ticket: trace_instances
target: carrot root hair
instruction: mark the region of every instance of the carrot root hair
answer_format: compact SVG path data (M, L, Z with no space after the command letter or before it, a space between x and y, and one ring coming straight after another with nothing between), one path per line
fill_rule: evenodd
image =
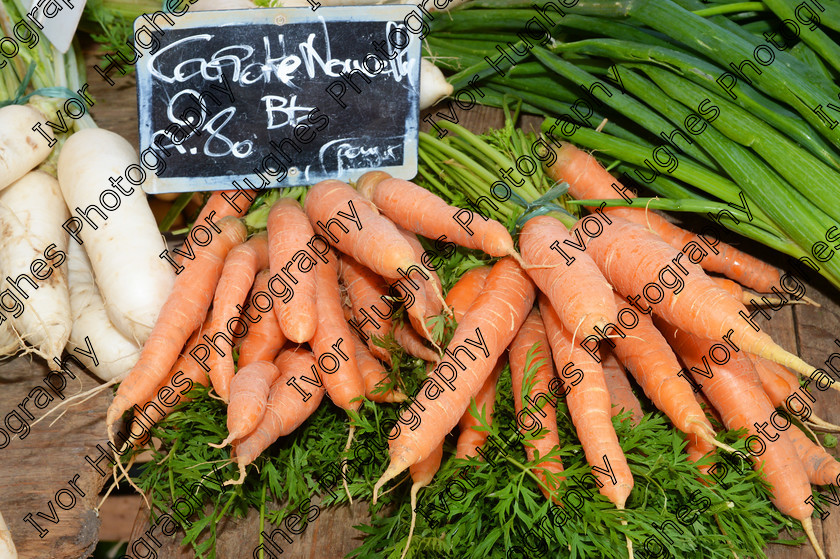
M238 464L239 476L237 479L233 479L225 481L223 485L227 486L228 485L239 485L243 484L246 476L246 464L240 462Z
M83 392L81 392L67 398L49 410L36 420L30 423L30 427L34 426L53 412L75 400L80 398L84 399L72 405L78 405L83 403L103 390L122 381L125 375L119 377L106 382L103 384L95 387Z
M629 536L625 534L626 546L628 553L628 559L634 559L634 555L632 541ZM629 525L626 519L623 520L621 520L621 525L625 526ZM616 508L619 510L624 510L624 506L616 504Z
M238 437L233 434L229 434L229 436L220 443L208 443L208 446L218 449L225 447Z
M714 431L710 429L705 425L697 421L692 421L692 423L700 427L695 434L703 440L714 446L733 454L737 454L737 451L731 446L717 440L714 435Z
M817 416L812 414L809 419L807 423L811 425L815 429L825 431L836 432L840 432L840 425L836 425L825 421Z
M349 502L352 506L353 502L352 498L347 481L347 471L348 465L347 461L343 461L342 468L342 483L345 491L348 497ZM355 425L351 424L349 429L348 438L344 450L345 453L349 450L352 443L355 431Z
M418 490L426 485L419 482L415 482L410 489L410 500L411 516L409 532L405 547L399 559L404 559L409 549L416 522L416 506Z
M403 464L395 463L392 461L386 470L374 486L373 493L372 504L376 505L379 491L383 485L395 477L407 468L407 465Z
M813 529L813 524L811 519L812 518L808 517L800 521L801 522L803 529L807 536L819 559L825 559L825 556L817 539Z

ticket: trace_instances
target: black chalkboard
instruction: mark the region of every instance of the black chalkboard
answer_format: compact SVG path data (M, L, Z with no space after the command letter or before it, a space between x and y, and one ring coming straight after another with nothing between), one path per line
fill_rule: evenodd
M160 46L136 62L141 161L149 171L143 189L151 193L260 187L284 187L311 184L329 178L353 180L370 169L382 169L397 177L412 178L417 169L420 40L403 22L412 5L263 9L186 13L159 37ZM137 18L135 31L147 23L143 18Z

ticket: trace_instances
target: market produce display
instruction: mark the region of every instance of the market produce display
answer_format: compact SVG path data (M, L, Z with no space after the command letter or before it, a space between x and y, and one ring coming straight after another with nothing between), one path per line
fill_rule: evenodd
M415 11L395 28L423 39L420 99L425 129L417 134L419 169L411 181L374 169L352 181L330 179L303 187L244 189L160 196L168 211L157 217L136 173L155 173L137 146L94 122L78 38L64 54L53 47L18 0L2 0L0 52L0 355L28 354L64 369L69 356L101 380L99 387L52 404L34 391L29 396L41 414L26 429L47 428L49 415L72 414L79 401L106 390L114 399L101 413L104 462L112 470L103 497L126 484L142 496L150 530L189 549L191 556L225 559L218 545L231 520L258 513L259 523L241 557L280 557L318 518L362 500L368 510L352 558L460 557L683 558L766 557L777 542L821 558L839 554L819 530L840 484L840 462L831 454L840 426L812 412L811 403L837 401L840 381L832 361L810 362L773 339L761 325L786 305L815 306L813 284L837 298L840 227L840 137L837 129L840 11L833 3L779 1L702 3L693 0L551 1L480 0ZM79 29L115 53L139 40L129 23L161 6L102 0L87 5ZM501 129L468 130L459 118L478 104L496 107L505 117ZM0 505L0 559L19 557L5 519L26 514ZM121 549L122 557L152 557L164 544L145 533ZM40 539L59 517L52 502L27 521ZM264 9L247 2L201 2L191 10ZM738 235L767 248L760 259L740 245Z

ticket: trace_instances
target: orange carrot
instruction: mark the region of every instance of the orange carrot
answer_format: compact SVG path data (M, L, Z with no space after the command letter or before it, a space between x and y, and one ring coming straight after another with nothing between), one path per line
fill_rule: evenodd
M549 176L558 181L566 181L570 186L569 192L575 199L615 199L620 196L635 198L633 194L606 171L592 155L570 144L563 143L561 148L556 151L557 160L547 169ZM770 292L772 286L779 286L780 275L777 269L720 241L714 250L708 250L702 261L703 267L710 271L724 274L736 281L760 292ZM615 207L603 209L618 216L635 222L648 228L678 250L682 250L693 242L699 247L710 246L696 235L672 224L658 214L643 208Z
M777 364L762 358L748 354L759 377L763 389L767 395L774 407L779 407L784 405L785 399L794 393L799 390L800 386L796 376L790 373L785 369ZM783 375L778 374L779 370L784 371Z
M340 259L339 267L341 279L349 297L354 319L351 325L356 332L366 343L371 352L377 357L390 365L391 361L391 356L384 348L375 344L372 335L383 339L391 329L392 319L396 304L389 299L388 286L382 278L350 257L346 255Z
M307 194L304 205L305 212L316 231L321 234L335 247L386 279L398 279L404 274L409 274L412 267L417 265L412 248L397 231L393 223L379 214L373 203L363 198L351 187L345 183L335 180L326 180L313 185Z
M573 237L561 222L550 216L538 216L527 221L520 234L519 241L523 260L529 265L527 271L542 292L546 294L565 328L574 334L576 340L589 335L598 335L607 324L615 322L616 310L611 287L586 251L569 258L564 252L576 243L582 247L582 239Z
M761 467L768 483L772 486L771 500L781 512L800 520L806 533L821 557L822 553L814 537L811 516L812 508L807 502L811 492L807 475L789 438L780 434L775 440L769 440L774 434L762 435L757 427L774 412L774 408L761 387L760 382L751 361L741 352L729 352L729 358L724 365L709 362L708 356L714 343L679 329L657 318L657 325L682 359L715 407L720 412L725 426L729 429L746 429L749 435L747 445L756 468ZM712 368L711 378L693 372L707 370L706 364ZM761 447L755 446L756 441L761 443Z
M279 375L279 369L270 361L255 361L239 369L230 385L230 401L227 412L227 426L229 435L220 445L210 444L216 448L222 448L232 441L243 437L252 432L260 422L265 414L270 388Z
M470 399L479 389L491 372L496 361L512 340L533 305L534 287L527 275L512 258L504 258L495 265L489 276L484 290L470 308L453 335L445 356L434 372L421 386L422 390L409 407L417 419L412 425L413 429L403 429L397 423L389 436L390 464L374 488L374 502L382 485L410 466L428 457L457 423L469 404Z
M624 410L630 412L630 420L633 425L638 425L643 415L640 402L633 392L624 368L618 361L613 353L608 350L601 349L601 364L611 403L611 416L614 417Z
M727 339L741 350L761 356L786 366L806 376L817 371L797 356L790 354L779 346L753 322L744 306L724 290L720 288L695 264L681 260L684 255L641 226L611 214L603 214L597 218L590 216L584 219L599 219L607 220L598 234L589 239L586 248L608 280L618 292L627 297L645 314L652 310L676 326L703 338L719 340ZM582 219L574 226L586 232L587 226ZM642 297L649 305L637 306Z
M276 440L293 432L318 408L325 392L323 387L309 383L307 397L302 397L295 387L293 379L309 375L315 370L316 363L313 353L301 348L283 350L274 362L281 375L271 386L266 409L261 421L251 433L240 439L234 441L232 454L238 466L240 474L239 478L225 484L241 484L244 480L246 466L251 463Z
M806 436L796 425L792 425L788 430L780 434L788 437L795 449L797 455L801 461L810 482L815 485L840 485L840 463L832 456Z
M336 273L335 255L329 263L315 267L317 291L316 305L318 318L318 326L310 344L318 362L318 370L325 388L333 403L345 410L358 410L364 395L365 386L357 364L353 335L344 319Z
M601 367L588 353L575 344L570 333L563 326L546 297L542 293L539 298L539 306L556 369L562 378L571 379L566 397L569 413L579 435L587 460L600 483L599 492L610 500L618 509L622 510L635 483L611 422L609 394Z
M489 435L489 431L484 430L478 418L472 414L469 406L458 422L459 434L456 445L456 453L455 458L465 459L475 455L476 451L483 445ZM498 380L505 365L505 360L501 357L496 363L491 373L478 392L473 398L479 417L484 417L488 425L492 424L494 407L496 396L496 388Z
M626 327L625 337L617 336L609 340L612 349L621 364L627 368L656 407L668 416L676 428L684 433L697 435L701 440L700 448L704 453L710 451L713 445L721 445L715 439L715 431L693 394L692 386L685 379L680 377L681 367L668 343L646 314L635 311L621 296L614 295L622 324L629 325L635 324L633 328Z
M394 339L408 354L426 361L434 362L436 363L440 361L440 356L436 352L425 345L423 339L408 325L404 323L398 323L393 326Z
M426 189L406 180L395 178L387 178L378 182L372 180L363 182L360 191L363 196L374 203L382 212L401 227L430 239L436 239L444 236L450 241L462 247L480 250L492 256L500 257L510 255L518 258L511 236L505 227L497 221L483 217L468 210L451 206L442 199Z
M209 331L212 314L211 310L204 325L193 334L183 351L174 364L167 378L157 388L154 396L142 404L135 404L135 416L129 428L129 441L132 446L139 447L148 443L150 439L149 430L168 414L179 404L191 401L186 395L196 385L207 387L210 383L209 377L195 358L189 354L202 341L201 336Z
M355 349L356 361L365 386L365 396L372 401L377 402L401 402L406 400L407 396L395 388L389 388L382 392L382 388L389 383L389 377L379 360L377 360L364 343L358 340L353 340Z
M808 399L816 401L806 387L811 383L811 378L804 380L805 384L801 387L797 376L778 364L763 358L748 354L759 376L763 388L774 407L789 406L796 412L800 412L800 408L794 409L791 403L785 401L798 392L802 393L794 397L804 401ZM835 431L840 431L840 426L827 422L812 412L804 419L809 423L826 430ZM831 377L823 374L819 379L830 379Z
M435 271L429 267L423 266L422 271L430 277L422 281L424 305L422 309L423 313L423 328L412 322L418 332L422 332L427 329L429 320L441 314L444 300L442 293L442 285L439 277ZM398 226L397 229L402 236L412 247L417 262L422 262L423 258L424 250L416 235Z
M237 199L237 190L229 190L227 191L214 191L209 198L195 220L194 224L213 228L211 224L227 216L241 217L246 214L256 194L254 190L243 190ZM176 253L175 260L178 265L183 265L184 260L184 256ZM228 201L233 199L233 203Z
M492 268L489 266L479 266L464 273L446 295L445 300L446 304L452 308L453 316L458 323L462 318L472 304L484 288L488 276Z
M267 237L263 232L252 237L244 243L233 248L228 254L215 293L213 303L213 320L209 328L210 336L216 339L215 346L222 346L223 356L215 351L211 351L207 363L210 368L209 375L215 392L226 402L229 397L229 386L235 371L232 350L236 341L227 335L236 329L230 329L230 323L239 317L241 306L245 301L258 271L268 266L268 248ZM225 341L230 341L225 348Z
M439 469L443 454L443 446L442 444L435 448L427 458L410 466L409 470L413 483L410 490L410 502L411 514L410 527L405 548L400 558L403 559L408 551L413 534L416 522L416 511L417 495L420 489L430 484Z
M307 217L296 200L289 198L280 198L270 209L267 224L267 230L269 238L269 258L271 275L280 277L284 285L281 299L276 301L274 310L280 327L286 338L298 344L310 341L318 324L315 309L315 278L312 269L318 264L304 248L313 241L314 233ZM290 293L286 293L285 285L288 285Z
M692 433L686 434L687 443L686 450L689 460L696 463L710 452L715 452L715 447L711 446L696 435ZM699 467L700 472L707 474L711 468L712 464L708 464Z
M230 250L245 239L247 229L238 218L226 217L216 223L221 230L207 246L195 248L195 259L181 274L177 275L173 289L162 308L158 319L137 363L120 385L113 401L107 410L106 423L110 430L119 417L133 405L151 398L155 389L166 377L188 338L204 321L223 267L225 257Z
M556 390L552 390L554 373L550 350L543 323L539 312L533 308L510 347L509 353L514 404L517 417L522 417L524 408L529 410L529 416L535 422L539 421L540 434L524 443L526 455L529 462L534 460L537 452L541 458L560 447L556 416ZM564 480L562 462L559 457L541 460L534 470L534 474L541 480L540 489L546 498L559 505L559 482ZM530 354L530 365L534 370L530 380L530 390L523 386L526 376L526 365ZM528 427L518 420L517 424L521 432Z
M273 309L277 302L276 298L272 297L268 287L271 275L270 270L262 270L257 275L253 287L250 306L251 314L255 314L256 321L249 325L247 334L243 338L239 351L238 365L240 369L252 363L260 361L273 361L286 341ZM270 299L261 296L259 304L255 299L255 295L259 293L269 295ZM257 305L262 306L265 310L260 310ZM269 306L268 301L273 301L273 305Z

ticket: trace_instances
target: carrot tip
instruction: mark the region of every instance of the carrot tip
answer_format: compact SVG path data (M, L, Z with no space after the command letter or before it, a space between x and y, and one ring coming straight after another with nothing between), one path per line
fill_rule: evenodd
M376 504L378 497L379 491L383 485L395 477L405 469L405 466L397 466L392 462L374 486L373 493L372 504Z
M416 509L417 493L421 487L426 485L416 481L412 486L410 492L410 499L411 515L410 526L405 548L404 549L400 559L404 559L409 549L416 523Z
M238 464L239 473L239 477L234 480L229 480L225 481L223 485L240 485L244 482L246 475L246 466L243 462Z
M208 446L218 449L226 447L232 441L238 437L231 434L220 443L208 443Z
M811 518L807 517L801 521L803 528L819 559L826 559L822 549L817 540L813 528L813 524Z
M840 426L827 422L816 416L812 414L809 419L806 423L812 424L813 428L820 430L827 431L836 432L840 432Z

